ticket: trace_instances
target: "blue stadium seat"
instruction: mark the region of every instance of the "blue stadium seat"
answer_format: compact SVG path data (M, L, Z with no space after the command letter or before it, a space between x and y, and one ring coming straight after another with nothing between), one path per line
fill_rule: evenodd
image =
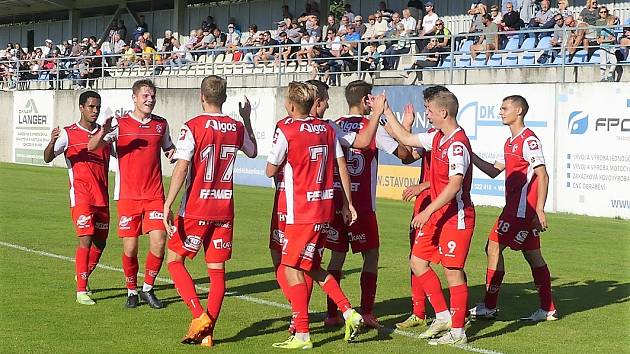
M568 63L573 64L580 64L585 62L588 54L586 50L578 50L573 57ZM567 55L567 59L568 61L568 57Z
M467 40L463 42L459 50L460 51L465 53L470 52L470 50L471 46L475 43L471 40Z
M513 37L509 39L504 49L507 51L512 51L518 49L518 46L519 40L518 36L513 36Z
M538 49L548 49L552 47L551 44L551 37L547 36L543 37L542 37L536 47Z
M455 68L456 67L470 67L471 65L471 56L468 54L464 54L459 57L459 58L456 62Z
M518 65L518 55L515 53L508 53L504 60L502 62L501 66L514 66Z
M600 49L601 50L596 50L588 61L588 63L600 63L601 57L603 53L604 52Z
M520 48L522 50L530 50L535 48L535 39L533 38L526 38Z
M494 53L491 57L488 63L489 66L501 66L502 64L502 55L500 54Z
M446 68L450 68L452 65L452 63L450 55L444 57L442 62L440 63L439 67Z
M472 63L472 66L475 67L481 67L486 66L486 61L485 63L486 57L485 53L479 53Z
M521 45L520 49L524 51L523 56L519 61L519 65L534 65L535 61L535 55L534 51L530 51L535 48L535 39L533 38L526 38L522 45Z

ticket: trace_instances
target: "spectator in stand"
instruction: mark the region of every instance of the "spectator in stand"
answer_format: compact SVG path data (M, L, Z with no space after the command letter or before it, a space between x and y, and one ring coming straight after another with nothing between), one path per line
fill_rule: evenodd
M229 23L227 29L228 31L226 35L226 40L225 45L228 51L229 52L233 52L237 50L239 48L237 48L240 44L240 38L239 34L235 31L235 27L234 23Z
M485 4L484 4L482 0L474 0L473 3L467 13L472 16L471 25L470 30L469 28L469 33L474 33L483 32L484 28L482 17L487 13L487 8Z
M425 3L426 14L423 19L419 33L419 37L429 37L434 35L436 30L435 24L440 17L435 12L433 4L431 1ZM419 51L422 51L429 41L429 38L423 38L415 41Z
M436 23L436 31L434 36L437 40L436 44L433 47L434 51L443 52L450 52L451 38L451 31L445 27L445 23L442 19L438 19Z
M409 72L413 71L416 73L416 77L414 80L414 84L416 81L423 82L423 74L422 69L426 68L437 67L440 62L440 51L437 45L439 42L437 38L431 38L426 46L421 53L421 59L415 61L413 65L408 69L401 76L405 78L409 77Z
M144 32L148 32L149 30L148 24L145 21L145 17L144 15L140 15L139 17L138 26L142 27L144 31Z
M601 50L600 61L601 65L600 70L600 75L601 81L615 81L614 74L616 68L617 60L615 44L616 44L616 35L613 27L616 21L616 17L610 14L606 6L599 6L599 18L596 22L596 26L608 26L597 30L599 34L596 41ZM611 64L607 70L608 64Z
M279 40L277 41L281 42L280 38L280 34L283 32L287 33L286 32L288 28L287 23L283 20L277 22L276 37L273 39Z
M411 11L409 8L405 8L402 12L403 18L400 22L404 25L405 35L410 36L416 35L415 34L416 29L417 25L417 22L415 18L411 16Z
M484 31L482 36L480 36L478 43L471 46L471 59L474 61L479 53L485 51L485 63L487 64L492 55L493 51L497 50L498 40L498 26L493 22L490 14L485 14L482 19L484 26Z
M201 28L203 33L204 32L212 33L212 32L216 26L213 16L208 15L206 19L207 20L202 21Z
M360 38L361 37L366 33L367 27L363 22L363 20L362 16L358 15L356 15L354 21L355 28L355 32L359 34Z
M81 51L81 47L79 43L78 42L78 37L77 39L76 37L72 39L71 44L71 49L70 56L73 57L78 57ZM116 33L114 33L113 41L111 42L110 43L110 48L112 48L112 53L114 53L114 49L116 44L120 39L119 35ZM122 48L122 42L119 47Z
M46 57L52 56L51 50L53 49L54 45L52 40L48 39L46 39L44 45L44 46L42 49L45 58Z
M420 20L424 18L425 14L425 7L422 1L418 0L409 0L407 4L407 8L411 11L411 15L414 19L418 19Z
M114 19L109 25L107 29L108 33L108 39L110 43L113 43L115 41L113 40L114 34L118 33L118 30L117 21Z
M629 54L630 42L630 19L628 19L625 23L623 29L623 36L621 37L619 42L620 46L620 51L622 60L628 60L628 58L630 58Z
M377 12L381 14L384 21L388 22L387 23L391 22L391 18L394 12L393 10L388 8L386 2L384 1L380 1L378 5L378 10Z
M170 30L165 30L164 35L164 39L163 46L167 41L170 45L170 41L172 37L172 31Z
M339 28L336 34L340 36L344 36L345 35L347 31L347 27L350 23L350 21L348 17L347 16L343 16L339 24Z
M368 19L368 23L365 25L366 29L364 33L362 34L361 38L364 39L371 40L369 39L374 39L376 36L376 25L375 27L376 20L375 15L369 15Z
M514 10L514 6L512 2L508 2L506 5L506 11L503 15L503 19L502 26L505 31L515 31L520 29L524 27L524 23L520 16L519 12Z
M271 33L268 31L263 32L263 38L261 44L262 48L254 55L253 60L255 66L262 62L263 65L265 65L270 61L274 62L275 57L279 50L277 46L279 45L278 41L277 41L271 37Z
M165 64L169 65L173 69L182 67L191 62L192 62L192 56L190 52L186 46L180 44L177 40L173 38L172 41L173 46L173 50L172 54L170 58Z
M241 43L246 47L254 47L259 45L261 40L261 34L258 30L257 25L253 24L249 26L248 32L242 34L241 39ZM251 54L257 50L255 48L245 49L245 52Z
M492 17L492 21L502 30L503 16L501 12L499 11L499 7L496 5L492 5L490 9L490 13Z
M221 31L219 27L217 27L219 26L215 27L213 31L214 40L215 41L210 44L209 48L214 50L216 52L225 52L226 43L227 39L227 35Z
M309 21L310 23L310 28L307 28L307 31L315 43L320 42L322 38L322 29L320 26L319 22L319 18L315 16L311 16Z
M521 0L520 6L519 9L520 17L524 24L527 26L534 17L536 13L536 9L537 9L535 0Z
M329 30L333 30L333 32L338 33L339 31L340 24L336 21L336 19L333 15L329 15L327 18L327 22L325 26L323 28L323 33L327 33Z
M388 30L388 23L383 17L381 12L377 12L373 15L375 19L374 28L374 33L371 39L379 39L384 37Z
M144 66L148 68L149 66L161 64L162 60L161 55L157 53L155 49L149 46L145 43L141 43L142 52L142 56L139 64Z
M288 65L288 61L291 56L299 50L299 46L295 46L293 41L289 38L286 32L280 32L279 39L279 43L281 46L278 55L276 56L275 65L279 66L282 63L285 67Z
M398 40L383 52L383 70L392 70L396 69L399 61L400 55L409 53L410 49L411 43L407 38L404 27L403 23L398 23L393 38Z
M598 0L586 0L586 7L581 11L579 15L578 20L594 27L598 17L599 19L598 12Z
M558 5L559 9L558 11L563 17L565 19L570 16L574 16L573 11L569 10L568 8L569 4L568 0L558 0Z
M122 39L126 41L127 41L127 37L128 31L124 23L124 20L120 19L119 18L117 29L117 31Z
M152 36L150 32L145 32L143 35L144 41L146 44L148 46L156 50L157 50L156 46L155 45L152 41Z
M287 24L287 28L285 32L287 33L288 38L294 42L294 43L298 43L301 39L301 35L300 30L296 23L291 19L290 18L283 21Z
M351 4L350 3L346 3L344 6L344 13L343 15L347 17L351 23L354 22L355 16L356 16L352 10L351 8Z
M143 35L146 31L139 23L134 30L134 31L132 34L132 40L134 41L138 41L139 38L143 36Z
M60 48L60 52L61 56L65 57L69 57L71 53L72 49L72 46L70 42L68 41L63 41L62 43L62 47Z
M530 22L528 28L533 29L551 29L555 25L555 21L553 19L556 13L555 11L550 9L550 5L549 0L542 0L540 3L541 7L540 11L537 12L535 16ZM530 37L532 37L538 40L543 37L551 35L551 31L547 32L534 32L530 33Z
M117 63L117 66L123 68L131 66L135 63L137 59L136 52L131 48L130 48L129 44L125 42L124 46L123 47L123 53Z
M329 30L326 37L325 44L325 48L332 56L333 57L339 57L341 53L341 37L336 33L331 30Z
M50 56L45 63L44 68L48 70L49 85L49 89L61 88L61 80L67 77L67 73L60 65L59 51L58 48L55 48L50 51Z
M348 48L351 52L358 48L359 44L360 43L357 42L361 40L360 35L356 32L356 28L353 24L349 24L347 27L346 35L342 37L344 44L348 46ZM366 46L362 44L361 49L362 49Z
M199 58L200 56L205 54L205 50L209 48L211 43L214 42L214 35L201 29L191 30L188 40L186 44L187 49L191 52L192 55L195 60Z
M401 22L401 18L399 13L396 12L392 14L392 18L391 22L388 23L388 31L386 35L388 37L397 35L398 27L399 24L403 24Z
M84 89L87 87L92 88L95 77L93 75L94 69L91 64L91 58L84 58L80 59L76 66L76 75L74 79L75 86L75 90Z

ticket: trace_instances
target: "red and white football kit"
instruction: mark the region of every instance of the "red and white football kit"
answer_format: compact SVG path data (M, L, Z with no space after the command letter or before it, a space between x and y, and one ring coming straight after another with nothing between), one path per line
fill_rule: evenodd
M412 251L415 256L428 261L441 264L446 267L463 268L465 264L475 224L475 211L470 195L472 180L471 150L469 141L462 128L458 128L447 137L440 131L429 133L421 133L417 135L423 146L431 148L431 164L429 175L431 200L435 200L448 184L449 177L460 174L464 177L463 183L455 198L433 213L427 223L422 229L418 238L427 237L432 239L432 243L416 241Z
M431 159L431 152L423 148L417 148L417 152L421 155L422 163L420 178L420 183L429 182L429 175ZM424 189L416 198L414 204L412 218L414 217L428 206L431 202L430 189ZM413 245L421 230L410 228L410 248L413 248ZM433 242L427 238L419 238L418 242ZM434 128L429 128L426 133L432 133L437 130Z
M94 151L88 151L87 147L90 137L99 130L98 126L91 132L76 123L62 129L59 136L54 145L54 156L64 153L68 168L70 205L73 222L78 236L93 236L99 238L107 238L109 229L108 167L109 165L110 149L108 145L101 147Z
M161 151L173 146L170 136L168 123L164 118L154 115L144 120L138 119L130 113L116 119L112 122L113 131L106 135L104 141L113 142L117 160L117 170L114 193L114 199L118 201L118 208L119 220L118 231L119 237L136 237L154 230L165 230L162 220L163 216L164 193L163 188L161 166Z
M545 164L541 143L534 133L528 128L524 128L516 137L507 139L504 146L504 154L499 162L505 164L505 186L506 204L502 212L489 235L489 239L501 244L508 246L514 250L532 250L540 248L539 232L536 228L537 215L535 210L538 199L538 178L534 172L535 168Z
M232 251L234 210L233 199L233 172L237 151L242 150L248 154L254 150L254 145L245 131L244 124L224 114L202 114L187 121L180 131L174 158L189 161L190 166L186 182L186 189L183 196L176 224L176 231L168 240L168 248L180 255L192 259L203 245L205 253L205 260L209 263L221 263L230 259Z
M353 253L362 252L379 247L378 225L376 215L376 194L378 159L378 149L382 150L390 154L394 153L398 146L397 142L386 133L385 129L379 126L375 137L367 148L361 149L356 149L352 147L357 135L368 126L369 120L366 116L356 115L348 115L340 118L331 124L335 131L343 148L351 183L352 200L358 216L356 222L350 226L346 225L340 213L343 201L343 193L340 180L335 180L335 206L337 213L327 232L326 248L339 252L347 252L351 246Z
M278 125L274 138L272 149L267 161L271 164L279 166L284 162L284 185L286 201L286 218L285 237L282 252L282 264L308 271L319 267L325 241L324 229L326 224L334 219L333 186L333 171L336 158L344 156L333 129L329 124L317 118L309 117L304 119L289 119Z
M274 179L275 186L274 203L271 218L270 231L269 248L278 252L281 253L284 240L284 236L286 221L286 202L284 190L284 167L282 164ZM283 123L291 117L286 117L277 122L276 128Z

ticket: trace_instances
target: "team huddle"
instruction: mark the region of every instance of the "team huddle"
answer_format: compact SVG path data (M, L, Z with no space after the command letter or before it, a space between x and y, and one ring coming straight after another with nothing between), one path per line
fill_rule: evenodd
M407 163L422 159L420 184L405 189L402 199L415 201L410 231L410 255L412 314L396 326L401 329L419 327L430 345L465 344L467 318L496 318L499 291L506 270L502 253L506 247L521 251L530 266L540 299L540 308L521 320L546 321L558 319L552 298L550 274L540 250L539 233L548 228L544 208L549 184L541 142L523 122L529 108L523 96L504 97L499 114L511 131L500 160L490 164L474 154L467 136L456 120L459 104L456 96L443 86L433 86L423 90L426 119L434 126L425 133L411 133L416 114L412 104L406 106L401 124L395 116L384 94L371 95L372 85L361 80L353 81L344 89L349 113L334 121L323 118L328 105L328 87L320 81L290 82L285 99L286 117L277 122L271 151L267 159L266 175L274 179L276 188L269 232L269 247L278 285L291 306L290 337L272 347L287 349L308 349L313 347L309 333L309 303L315 282L328 296L326 327L344 326L346 341L353 342L366 329L382 327L373 313L378 282L379 234L376 213L376 185L379 149ZM213 347L214 328L220 313L226 288L225 264L232 256L234 215L233 192L233 168L239 151L255 159L258 149L250 118L251 106L247 100L239 106L240 120L221 113L226 99L226 80L214 75L204 78L199 95L204 112L186 121L173 144L166 119L153 114L157 88L150 80L139 80L132 86L133 112L97 123L101 105L99 94L89 90L79 96L80 121L64 128L54 128L43 156L46 163L64 153L69 170L71 214L79 241L76 251L76 302L85 305L95 305L87 282L105 248L109 227L108 169L111 155L117 164L114 194L118 211L118 233L123 245L122 261L127 289L126 307L135 308L143 302L156 309L164 307L152 288L166 255L168 270L178 292L193 317L182 343ZM464 270L475 226L475 209L470 196L473 165L493 178L505 171L506 204L486 243L487 262L486 289L484 301L469 309L467 276ZM360 312L354 309L341 287L343 265L349 250L362 255ZM202 247L211 285L205 310L201 303L185 263L186 258L193 259ZM150 239L142 288L138 288L138 236L148 234ZM161 167L161 153L175 164L168 193L164 194ZM441 283L431 264L442 264L450 294L450 305L446 303ZM186 184L176 217L171 210L177 195ZM426 299L433 308L436 318L429 322L425 311ZM321 265L325 248L332 252L328 266Z

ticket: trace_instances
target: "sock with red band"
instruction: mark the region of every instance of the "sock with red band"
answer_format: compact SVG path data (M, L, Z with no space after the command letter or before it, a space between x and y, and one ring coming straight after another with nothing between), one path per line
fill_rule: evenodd
M350 303L345 295L341 289L338 282L334 278L334 277L329 275L325 280L322 289L328 296L336 305L339 310L343 313L351 308Z
M452 316L452 328L457 329L463 329L465 323L466 313L468 309L468 288L466 283L449 288L450 292L450 309Z
M327 317L335 317L339 316L337 304L329 297L327 297ZM341 279L342 275L342 271L338 270L328 270L328 272L336 281L339 287Z
M486 289L484 301L486 308L491 309L495 309L497 306L499 292L503 279L505 272L491 269L487 269L486 280Z
M198 298L193 280L182 262L173 261L167 264L169 272L177 290L182 299L189 309L192 314L193 318L197 318L203 314L204 310Z
M152 289L156 278L160 270L162 265L163 259L162 257L155 256L150 250L147 255L145 269L145 276L144 280L143 291L148 291Z
M126 284L127 289L132 291L136 291L137 287L137 275L139 267L137 255L136 257L129 257L123 254L122 258L123 268Z
M546 264L544 266L536 268L532 268L532 273L536 287L537 287L540 300L540 306L543 310L547 311L551 311L555 310L555 306L553 301L551 289L551 279L549 270Z
M363 314L372 314L375 298L377 286L377 273L365 272L365 271L361 273L360 283L361 285L361 308Z
M210 316L215 322L219 315L224 297L225 293L225 269L208 269L208 273L210 280L210 288L208 296L207 311Z
M75 267L77 282L77 292L84 292L86 291L88 276L89 272L88 271L89 248L78 246L76 250L75 259Z
M422 319L426 317L426 300L425 302L426 296L423 288L419 282L419 277L412 275L411 278L412 298L413 314Z

